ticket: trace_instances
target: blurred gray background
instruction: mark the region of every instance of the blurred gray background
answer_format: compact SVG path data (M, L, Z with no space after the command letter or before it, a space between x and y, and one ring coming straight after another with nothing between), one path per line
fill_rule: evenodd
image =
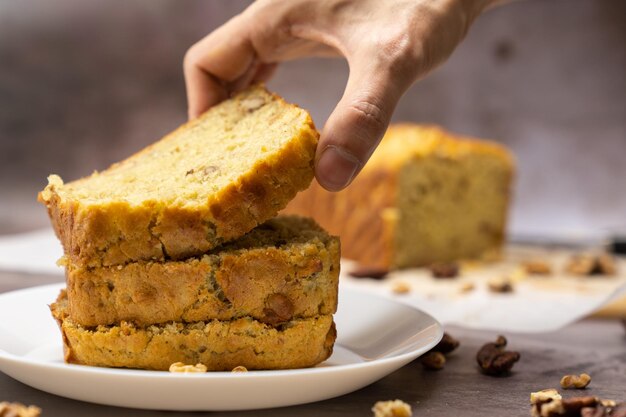
M510 226L515 233L560 236L580 236L626 226L626 1L620 0L529 0L513 3L486 13L477 21L465 41L445 65L412 88L399 105L394 120L436 123L461 133L500 140L517 154L519 171ZM156 140L185 120L186 108L181 63L185 50L194 42L246 7L249 1L170 0L98 1L93 0L0 0L0 233L25 231L48 225L44 209L35 202L37 192L45 186L48 173L58 173L67 181L103 168ZM311 111L320 128L340 97L347 77L347 65L340 59L291 62L281 66L269 87Z

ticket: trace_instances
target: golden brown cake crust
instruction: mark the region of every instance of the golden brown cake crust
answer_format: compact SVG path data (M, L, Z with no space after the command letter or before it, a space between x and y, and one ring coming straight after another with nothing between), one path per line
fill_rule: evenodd
M45 204L55 230L64 247L66 257L75 265L93 267L116 265L138 260L182 259L202 254L224 242L237 238L264 221L276 215L297 193L309 185L313 177L313 161L319 135L307 113L256 86L234 97L230 102L243 103L248 99L262 97L266 105L276 106L276 111L294 112L295 133L280 150L254 162L244 175L213 194L202 204L189 207L179 204L169 205L159 201L147 200L140 204L131 204L126 201L114 201L103 204L91 204L80 199L64 198L68 186L83 184L98 174L65 185L59 176L50 176L48 185L39 195L39 201ZM220 117L221 105L217 105L199 118L184 125L161 141L166 141L175 135L194 130L205 118ZM153 145L120 163L113 165L109 170L132 165L136 158L150 154ZM261 130L266 119L259 119Z
M331 315L322 315L304 319L294 319L281 326L273 327L248 317L225 321L216 320L186 324L173 322L168 324L139 327L125 321L115 326L82 327L72 322L67 313L65 303L66 294L62 291L57 302L50 306L53 316L57 321L63 335L65 361L69 363L108 367L119 367L158 370L167 370L175 361L190 364L203 363L210 371L229 371L239 365L251 369L283 369L309 367L324 361L331 355L336 333Z
M224 320L247 316L272 324L293 319L332 314L336 312L340 251L338 238L330 236L310 219L287 216L275 218L258 227L243 237L202 257L179 261L155 262L137 262L119 266L96 268L67 267L68 312L73 322L85 326L107 325L126 320L140 326L171 321L193 322L215 319Z
M428 265L433 262L450 261L461 258L474 258L497 252L503 244L506 224L506 212L514 170L514 160L505 147L489 141L467 138L450 133L436 126L425 126L406 123L391 126L369 162L349 187L337 193L330 193L314 181L309 188L295 197L283 212L312 217L331 234L339 235L342 242L342 256L359 262L362 266L380 269L388 269ZM471 158L479 158L499 166L492 194L499 202L500 208L489 214L488 223L469 219L477 228L468 236L461 236L455 231L445 232L446 220L441 218L437 206L432 206L433 198L424 209L427 218L410 220L403 216L402 207L409 205L419 206L423 200L406 201L407 167L435 166L451 172L456 165ZM430 236L414 234L403 242L398 239L398 234L406 231L406 225L411 222L430 222L443 228L432 233L449 238L448 247L429 246ZM423 245L424 249L418 256L398 256L410 246ZM472 247L457 248L459 239L463 244L478 235L484 236L482 241ZM438 198L444 205L463 204L450 201L451 196L441 194ZM438 179L432 175L427 178L433 187L425 193L435 190ZM473 173L467 172L470 181ZM407 240L412 240L413 244L407 244Z

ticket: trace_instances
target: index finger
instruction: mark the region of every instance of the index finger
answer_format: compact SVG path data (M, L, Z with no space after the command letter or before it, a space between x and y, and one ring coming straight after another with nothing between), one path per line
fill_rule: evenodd
M245 74L254 62L256 55L243 17L240 15L235 17L195 44L187 51L184 61L184 71L187 94L189 118L194 118L215 104L227 98L229 94L228 84L236 80Z

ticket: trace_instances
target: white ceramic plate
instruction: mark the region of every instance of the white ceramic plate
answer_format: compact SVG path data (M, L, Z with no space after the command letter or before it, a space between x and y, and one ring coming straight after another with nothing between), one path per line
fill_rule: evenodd
M252 371L245 373L215 372L200 374L174 374L166 372L100 368L63 363L60 333L50 315L47 305L55 299L62 285L56 284L0 294L0 370L23 383L47 392L74 399L109 405L137 408L171 410L241 410L287 406L323 400L348 393L368 385L389 374L429 350L441 339L443 332L441 325L430 316L420 311L384 298L349 289L340 289L340 307L335 317L338 335L333 355L325 362L314 368L277 371Z

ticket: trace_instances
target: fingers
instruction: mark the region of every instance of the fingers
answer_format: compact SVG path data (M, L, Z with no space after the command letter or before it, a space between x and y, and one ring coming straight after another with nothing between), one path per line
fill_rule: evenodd
M251 82L265 82L269 80L274 74L277 68L277 64L263 64L262 62L259 66Z
M188 100L188 112L190 118L194 118L212 106L228 97L230 90L228 84L238 80L249 72L251 79L256 73L250 69L255 62L255 54L248 32L244 17L236 16L224 25L191 47L185 56L184 65L185 80Z
M411 83L393 78L391 72L368 65L362 66L351 66L350 76L344 95L329 118L323 130L317 150L316 161L316 176L319 183L325 188L331 191L338 191L348 186L367 161L385 133L398 100Z
M224 85L218 81L215 77L199 68L185 69L185 82L187 94L188 108L188 119L194 119L213 105L220 102L228 97L228 92Z

